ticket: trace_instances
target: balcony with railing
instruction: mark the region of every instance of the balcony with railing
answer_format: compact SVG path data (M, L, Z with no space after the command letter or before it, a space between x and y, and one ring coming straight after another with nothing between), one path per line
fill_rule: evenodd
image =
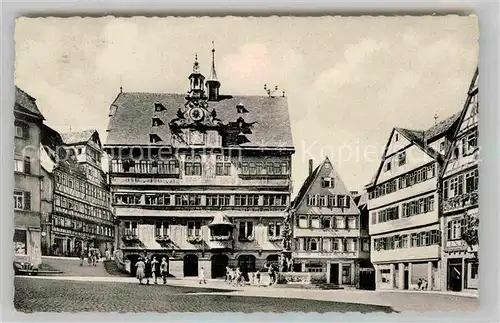
M123 231L122 238L122 240L127 241L137 241L138 239L138 231L136 228L132 229L125 228Z

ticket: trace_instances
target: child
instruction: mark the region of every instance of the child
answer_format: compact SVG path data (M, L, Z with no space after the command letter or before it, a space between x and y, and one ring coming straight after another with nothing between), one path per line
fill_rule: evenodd
M257 286L260 286L261 282L261 275L260 270L257 270L256 275L257 282Z
M199 284L202 284L202 280L205 285L206 283L204 269L204 267L202 267L200 268L199 277Z

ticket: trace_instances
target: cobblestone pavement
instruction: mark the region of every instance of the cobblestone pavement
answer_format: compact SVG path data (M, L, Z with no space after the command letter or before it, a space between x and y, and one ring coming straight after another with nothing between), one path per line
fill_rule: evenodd
M182 286L160 285L142 286L136 283L78 281L43 279L34 279L23 277L17 277L14 282L15 288L14 306L20 312L72 312L93 311L116 312L243 312L247 313L258 312L316 312L320 313L331 312L392 312L390 307L384 306L315 300L278 298L270 298L255 296L236 295L234 291L218 289Z

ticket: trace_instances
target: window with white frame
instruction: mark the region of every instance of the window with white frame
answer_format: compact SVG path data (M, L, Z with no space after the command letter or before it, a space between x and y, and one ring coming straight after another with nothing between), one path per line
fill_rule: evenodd
M155 225L155 232L156 236L162 236L164 237L169 236L169 223L167 222L156 222Z
M126 236L132 235L133 236L137 236L137 228L138 224L137 221L124 221L124 225L125 233Z
M335 219L335 227L338 229L342 229L346 227L345 217L341 216L336 216Z
M317 199L316 195L308 195L308 200L307 204L310 206L315 206L317 203Z
M463 218L458 218L452 220L447 223L447 236L448 240L457 240L461 239L462 235L462 232L465 228L465 219Z
M328 198L328 207L335 207L337 205L336 200L336 196L334 195L329 195Z
M357 222L355 217L348 217L348 219L347 228L352 229L356 229L357 227Z
M201 236L201 222L197 221L189 221L187 224L187 230L188 236L193 237L197 237Z
M479 180L478 169L477 169L470 171L465 174L465 179L466 193L470 193L478 190L478 182Z
M310 219L310 227L312 228L319 229L321 227L320 222L320 220L318 216L311 216Z
M239 223L239 238L241 239L245 239L249 238L253 236L253 222L251 221L242 221L240 222Z
M334 178L328 177L322 177L321 184L322 187L325 188L333 188L335 186L334 183Z
M277 222L270 222L268 225L268 236L273 238L277 238L281 237L281 223Z
M14 171L17 172L21 173L24 172L24 162L22 160L16 159L14 161Z
M14 209L19 210L23 210L24 208L24 193L20 191L15 191L14 194Z
M331 217L329 216L323 216L322 220L323 222L323 226L321 227L329 229L331 226Z
M307 216L303 215L300 215L299 218L298 224L299 228L307 228L308 226L308 221Z
M327 205L327 196L319 196L319 206L323 207Z

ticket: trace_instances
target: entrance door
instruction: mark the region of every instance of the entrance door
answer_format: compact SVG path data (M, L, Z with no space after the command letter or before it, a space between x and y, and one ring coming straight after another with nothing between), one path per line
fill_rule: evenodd
M220 254L221 255L213 255L211 259L211 268L212 278L216 278L225 277L226 272L226 268L228 265L228 256Z
M360 268L359 282L360 288L360 289L371 290L375 290L375 272L373 268L369 267L367 268Z
M450 261L448 263L448 289L452 291L461 291L462 289L462 277L463 270L461 262L459 263L454 263Z
M198 257L195 255L190 254L192 255L188 255L184 256L183 263L183 268L184 276L187 277L194 277L198 276Z
M339 285L339 264L330 264L330 283L335 285Z
M404 272L404 289L407 290L409 289L409 273L408 269L405 269Z

